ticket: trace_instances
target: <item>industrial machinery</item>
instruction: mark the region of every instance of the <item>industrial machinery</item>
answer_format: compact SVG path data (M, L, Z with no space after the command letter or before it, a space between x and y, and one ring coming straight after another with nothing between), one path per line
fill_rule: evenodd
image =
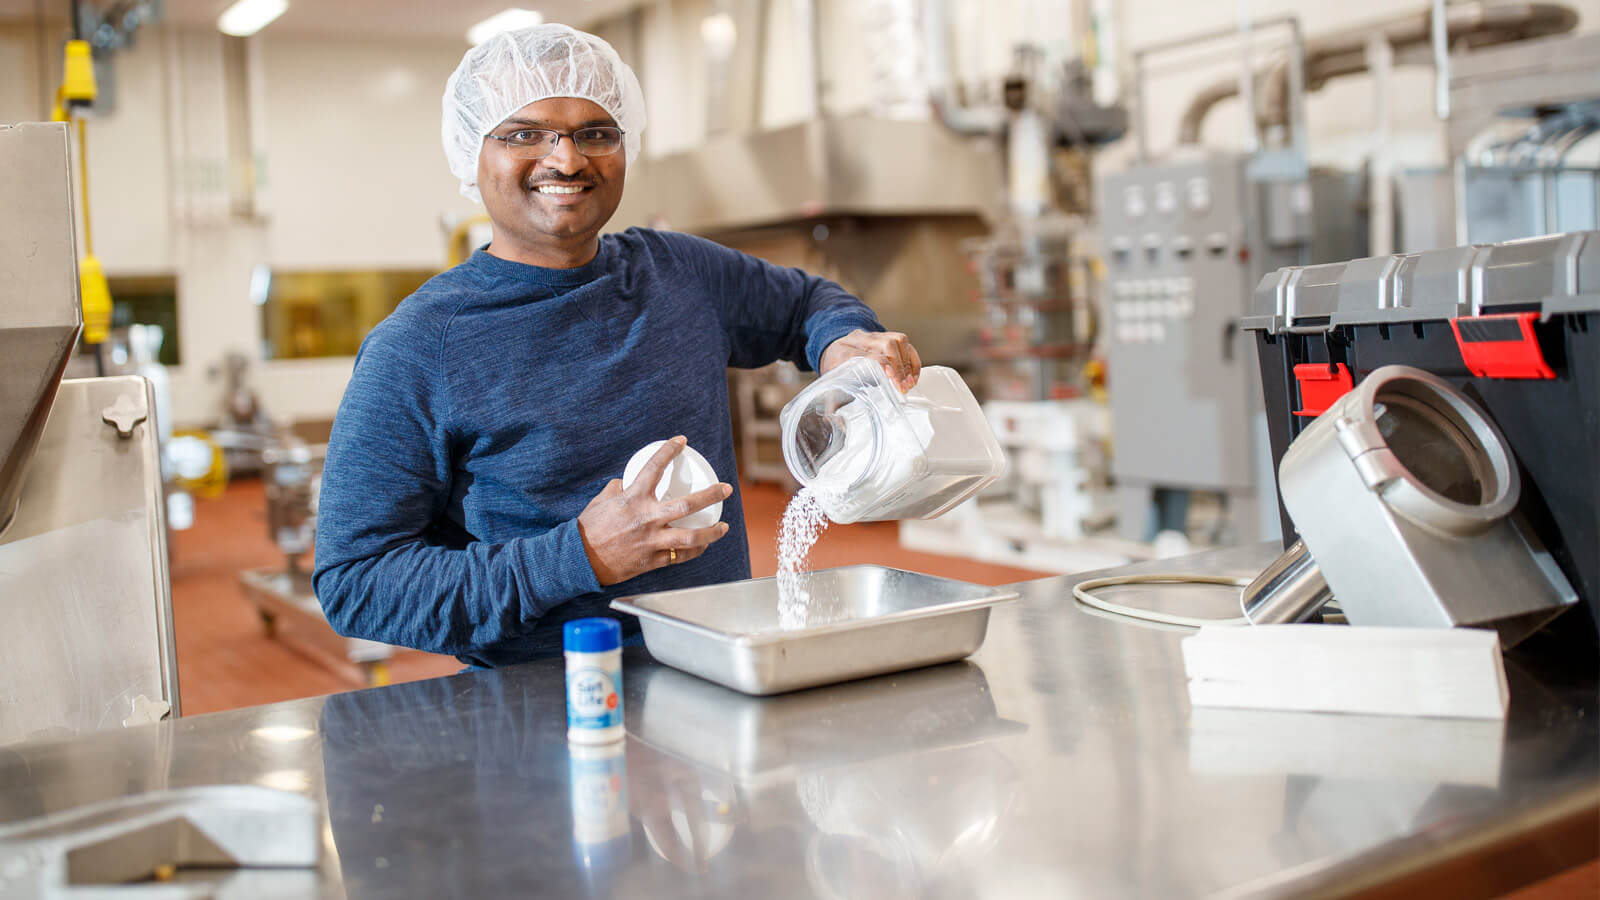
M1041 70L1041 49L1025 44L1016 47L1013 70L1003 79L1000 104L968 105L958 104L938 62L934 66L933 106L941 121L952 133L998 141L1006 189L1006 208L987 236L965 242L970 266L978 277L986 321L978 335L987 399L1014 401L1065 400L1085 395L1084 369L1091 357L1096 337L1097 261L1092 234L1083 221L1089 210L1089 152L1123 135L1128 115L1120 106L1095 104L1088 72L1080 60L1068 61L1052 80ZM929 25L930 58L941 62L945 54L944 35L937 22Z
M781 428L778 418L780 410L810 382L790 363L780 362L752 370L730 369L728 373L729 390L737 440L738 465L741 477L757 482L777 483L792 494L799 486L783 460L781 449Z
M1503 434L1472 401L1441 379L1408 365L1379 367L1308 425L1282 455L1278 484L1283 501L1301 537L1278 564L1296 569L1295 577L1277 582L1292 585L1293 609L1280 608L1276 594L1246 590L1245 613L1255 623L1304 621L1335 595L1347 620L1354 625L1496 627L1504 647L1512 646L1578 601L1570 584L1515 512L1521 501L1521 475ZM1307 593L1297 585L1314 583L1319 577L1328 589Z
M1119 526L1124 538L1146 541L1164 530L1186 531L1183 492L1198 490L1221 494L1228 524L1224 543L1246 542L1275 535L1276 504L1266 463L1266 433L1250 346L1238 332L1252 286L1276 267L1361 253L1355 218L1356 182L1350 176L1308 171L1302 157L1292 151L1208 155L1138 166L1102 179L1101 221L1107 252L1106 344Z
M946 72L948 27L944 3L929 3L925 25L933 107L941 122L953 133L995 142L1007 192L1004 208L987 235L964 242L970 268L977 275L984 322L978 336L980 380L986 399L985 410L998 439L1018 463L984 499L954 512L948 524L902 522L901 539L906 546L940 552L959 552L992 561L1039 565L1065 570L1126 562L1127 555L1077 547L1088 532L1110 525L1109 474L1105 466L1108 425L1103 398L1092 396L1089 372L1101 323L1097 313L1101 269L1097 235L1086 223L1091 211L1090 153L1121 136L1127 128L1127 111L1114 102L1102 102L1104 76L1115 69L1112 57L1099 51L1103 32L1080 20L1081 33L1097 36L1084 44L1085 59L1071 59L1050 70L1041 47L1023 43L1015 48L1012 70L1002 79L996 102L961 102Z
M1150 58L1228 39L1241 46L1239 75L1199 90L1181 118L1178 150L1163 160L1151 159L1148 122L1138 124L1139 159L1131 168L1101 180L1100 214L1107 255L1107 342L1120 528L1127 538L1148 538L1160 530L1184 528L1189 492L1220 494L1227 514L1226 538L1241 542L1277 533L1259 396L1247 348L1237 342L1238 318L1247 312L1250 291L1264 274L1280 267L1338 260L1393 249L1387 166L1375 158L1371 188L1354 174L1313 170L1308 164L1304 94L1338 77L1374 69L1382 85L1393 64L1433 60L1445 78L1449 46L1482 47L1570 30L1576 17L1563 5L1530 3L1441 4L1306 40L1295 17L1284 17L1153 46L1135 53L1133 91L1141 114ZM1206 114L1221 100L1241 96L1248 114L1249 138L1243 153L1207 153L1198 147ZM1279 32L1287 37L1265 54L1259 44Z
M1289 77L1287 146L1242 153L1207 152L1189 147L1159 162L1148 155L1148 121L1138 122L1140 161L1124 171L1100 178L1099 212L1106 253L1106 342L1119 528L1124 538L1149 540L1161 531L1187 531L1189 492L1202 491L1220 496L1224 522L1214 537L1225 543L1245 542L1276 534L1276 505L1266 461L1266 434L1249 347L1237 333L1254 283L1277 267L1360 254L1356 216L1357 180L1347 175L1312 171L1306 162L1303 99L1304 44L1297 19L1289 17L1262 23L1249 32L1212 32L1144 49L1134 55L1134 94L1142 98L1149 58L1198 45L1232 42L1267 31L1286 33ZM1248 49L1242 54L1240 84L1253 86L1255 63ZM1257 124L1253 147L1268 145Z
M1037 402L989 401L984 411L1012 463L1008 488L1018 511L1036 519L1044 538L1074 542L1109 528L1115 518L1110 489L1109 409L1097 400L1082 398L1071 401ZM994 521L990 527L1004 533L1011 529Z
M1400 210L1399 247L1412 252L1470 243L1486 243L1600 227L1600 48L1600 34L1554 36L1535 41L1456 54L1449 61L1447 168L1403 172L1395 181Z
M214 377L219 374L225 379L217 425L209 433L210 438L222 449L229 475L244 475L260 473L264 467L263 456L266 450L278 444L280 437L278 426L272 421L250 381L250 361L246 355L236 350L225 355L221 373L214 369L210 374Z
M961 242L986 232L983 217L998 198L999 173L987 148L972 146L930 119L916 63L917 3L811 4L798 8L798 77L805 119L772 125L762 84L772 67L763 49L780 36L769 27L782 18L775 3L732 4L726 11L733 25L706 58L705 141L691 148L644 158L629 166L627 191L608 228L665 227L697 234L778 265L795 266L835 281L868 302L888 329L906 333L926 360L971 371L982 315L969 298L972 277L961 254ZM729 372L741 473L756 480L793 485L776 451L776 412L808 379L785 363L768 370ZM823 73L825 55L857 53L871 87L869 105L837 104Z
M285 441L262 451L268 534L286 557L286 566L245 570L239 574L243 594L256 610L266 635L281 639L292 648L341 673L355 672L361 682L373 685L387 684L389 677L387 662L394 653L392 646L364 639L342 636L333 631L315 595L308 568L301 560L314 549L317 505L326 446Z
M987 237L966 242L970 263L978 275L985 320L979 332L979 351L987 397L992 400L1025 401L1072 399L1086 395L1085 364L1091 359L1098 322L1095 316L1099 261L1084 247L1086 237L1081 221L1058 213L1047 217L1008 220Z
M69 130L65 124L0 125L0 195L7 198L7 216L0 228L0 428L0 572L5 573L0 608L9 638L0 652L0 744L152 721L179 710L161 475L155 424L155 401L148 381L135 376L61 380L82 328L69 168Z
M1286 503L1285 534L1298 530L1311 554L1341 568L1344 587L1329 574L1329 586L1363 595L1346 614L1380 624L1470 624L1496 620L1508 645L1561 607L1550 600L1569 582L1593 619L1600 622L1600 472L1593 463L1600 430L1600 232L1589 232L1284 269L1262 280L1243 328L1255 334L1273 454ZM1342 455L1359 477L1332 509L1326 494ZM1341 545L1335 536L1341 520L1361 514L1371 538ZM1568 613L1557 624L1580 624L1592 646L1598 630ZM1372 603L1376 577L1393 589L1382 604ZM1398 364L1418 373L1395 379L1385 367ZM1530 614L1519 622L1498 623L1511 614Z

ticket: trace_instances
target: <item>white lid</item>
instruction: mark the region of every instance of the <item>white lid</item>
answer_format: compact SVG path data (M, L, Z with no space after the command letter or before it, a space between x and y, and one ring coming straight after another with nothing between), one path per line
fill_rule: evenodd
M669 462L655 488L655 497L662 501L679 498L710 487L719 481L714 469L704 456L690 446L685 446L675 458ZM695 529L709 527L721 520L722 502L718 502L671 522L672 527ZM631 486L649 460L667 442L663 440L651 443L637 451L626 465L623 477L624 487Z

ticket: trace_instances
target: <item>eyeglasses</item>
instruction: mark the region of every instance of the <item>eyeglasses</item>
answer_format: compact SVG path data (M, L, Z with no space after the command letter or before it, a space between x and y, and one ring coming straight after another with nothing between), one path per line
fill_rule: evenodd
M544 158L554 153L562 137L570 138L578 152L588 158L615 154L622 146L624 130L613 126L593 126L566 132L538 129L520 129L504 135L488 134L486 138L502 142L510 152L521 158L535 160Z

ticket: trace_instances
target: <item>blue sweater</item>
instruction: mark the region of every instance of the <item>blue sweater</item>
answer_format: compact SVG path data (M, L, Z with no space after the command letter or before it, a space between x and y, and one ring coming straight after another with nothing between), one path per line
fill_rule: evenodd
M314 589L332 626L342 634L456 656L471 665L499 665L560 653L564 620L606 613L612 597L749 578L749 555L735 467L725 367L757 367L782 359L813 369L828 344L855 329L883 330L870 310L836 284L690 236L642 229L602 237L596 259L577 269L548 269L507 261L482 251L427 282L366 337L341 403L330 440L320 494ZM575 519L641 446L682 433L736 491L722 506L730 531L702 556L601 589L589 564Z

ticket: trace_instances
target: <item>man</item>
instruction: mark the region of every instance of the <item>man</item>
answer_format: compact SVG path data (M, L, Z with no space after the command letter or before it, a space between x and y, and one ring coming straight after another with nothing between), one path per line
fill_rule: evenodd
M749 578L749 558L737 485L724 372L727 366L758 367L782 358L824 372L856 355L879 359L903 390L914 384L921 362L904 335L886 333L868 308L835 284L686 235L641 229L599 236L620 201L627 166L637 159L644 120L642 93L632 72L603 40L556 24L500 35L469 51L445 88L443 134L447 158L467 197L481 199L493 224L491 244L423 286L366 337L337 416L322 479L314 587L331 624L341 633L455 656L486 667L559 653L562 621L605 612L611 597ZM678 501L657 503L652 487L686 440L707 458L724 482ZM638 447L673 437L628 490L616 479ZM668 523L722 500L724 521L702 529L673 528Z

